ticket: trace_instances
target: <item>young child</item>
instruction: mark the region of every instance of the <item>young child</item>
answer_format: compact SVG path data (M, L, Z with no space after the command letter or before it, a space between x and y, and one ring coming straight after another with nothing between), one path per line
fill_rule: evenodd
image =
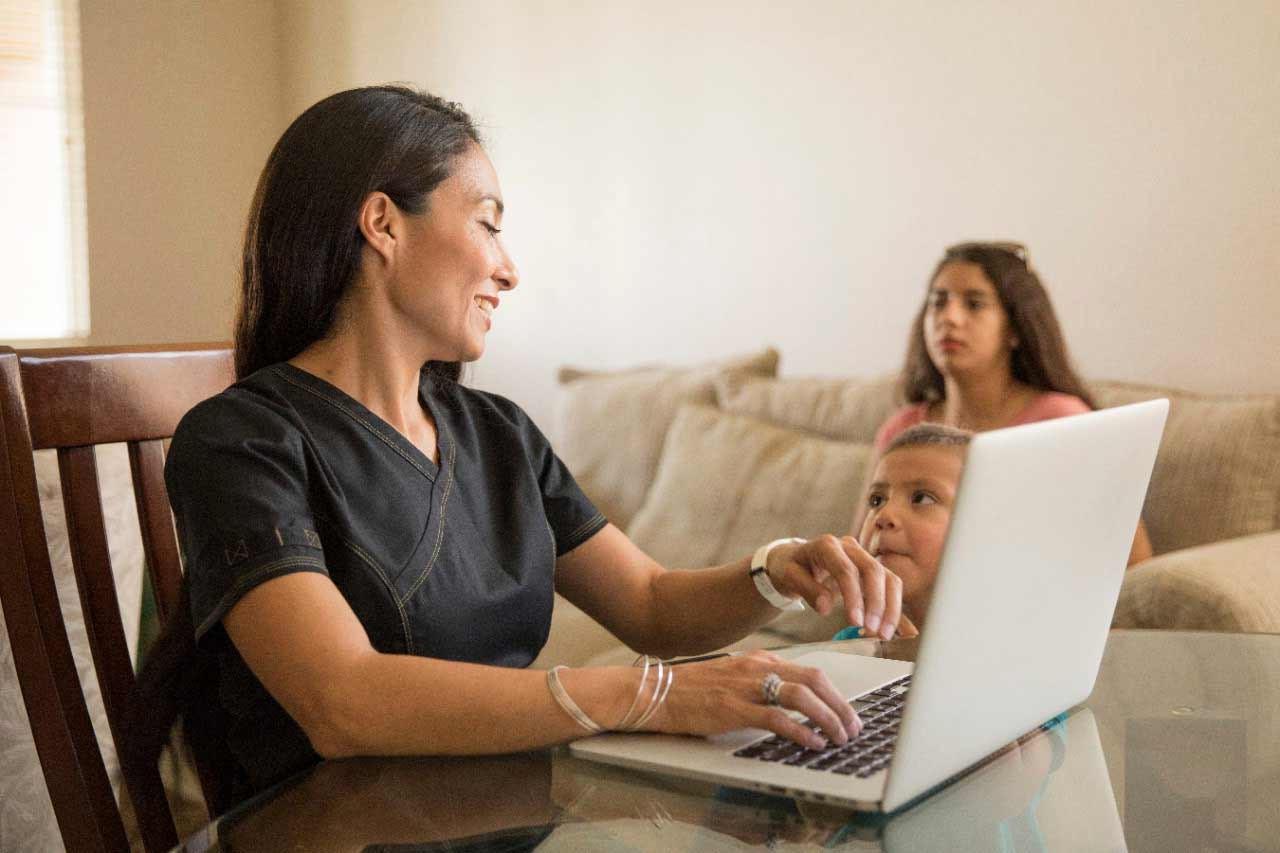
M878 462L867 496L867 510L858 539L862 546L903 582L903 613L916 627L922 624L929 602L954 501L970 433L940 424L924 423L905 429L890 442ZM861 637L861 627L853 626L836 634L836 640Z

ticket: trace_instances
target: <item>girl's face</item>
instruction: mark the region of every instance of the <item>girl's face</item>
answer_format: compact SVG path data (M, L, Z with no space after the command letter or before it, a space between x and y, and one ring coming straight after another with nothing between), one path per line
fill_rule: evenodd
M503 208L497 176L486 154L476 145L456 159L452 174L431 192L424 214L403 217L403 252L397 256L396 274L391 292L393 304L410 329L427 344L430 359L446 361L475 361L483 352L487 335L502 292L516 286L519 274L500 238Z
M981 376L993 370L1005 371L1009 369L1011 350L1018 344L1010 328L1008 315L999 299L994 286L977 263L955 261L944 265L931 285L927 298L923 326L926 350L934 366L945 376Z
M906 446L890 452L879 461L868 495L868 509L859 538L863 547L902 580L904 607L914 622L923 616L934 582L963 464L963 451L956 446Z

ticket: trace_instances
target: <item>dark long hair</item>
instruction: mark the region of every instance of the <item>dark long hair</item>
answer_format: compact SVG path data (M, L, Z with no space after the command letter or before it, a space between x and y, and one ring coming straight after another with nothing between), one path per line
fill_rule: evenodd
M389 85L354 89L331 95L306 110L286 130L268 157L251 205L244 242L241 293L235 331L235 367L238 380L269 364L288 360L331 332L337 308L357 273L364 239L357 222L361 205L371 192L382 191L404 212L417 215L426 209L429 194L451 174L454 159L481 139L471 119L459 105L410 88ZM430 363L429 368L456 380L461 368L457 363Z
M946 263L960 262L977 263L992 284L1019 344L1010 354L1013 379L1039 390L1076 395L1092 408L1097 406L1072 366L1061 329L1046 289L1022 253L1001 245L964 244L947 250L929 278L930 288ZM928 291L913 324L900 383L900 393L907 403L928 403L945 399L945 380L928 355L924 337L924 320L929 304Z
M470 117L456 104L401 86L377 86L340 92L315 103L289 126L271 153L257 185L249 215L244 245L242 290L235 331L235 367L238 380L269 364L287 360L330 333L338 306L357 273L364 239L356 220L367 194L381 190L411 216L426 211L429 193L451 174L454 159L480 139ZM171 615L147 655L127 715L129 759L154 766L178 716L184 717L184 731L216 801L209 804L215 812L227 808L235 797L234 765L225 747L226 716L217 703L215 662L196 652L189 586L184 578L178 612ZM423 368L455 381L461 372L458 362L430 362Z

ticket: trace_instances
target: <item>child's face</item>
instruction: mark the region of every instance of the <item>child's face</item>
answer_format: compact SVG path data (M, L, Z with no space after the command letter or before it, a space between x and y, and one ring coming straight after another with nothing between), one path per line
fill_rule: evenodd
M902 580L904 608L912 620L918 622L923 617L933 585L963 463L963 449L959 447L933 446L913 446L891 451L879 461L868 496L868 511L859 537L862 546Z
M978 264L967 262L951 262L943 266L931 286L927 299L923 328L926 350L934 366L945 375L981 375L993 370L1002 370L1009 364L1011 349L1015 342L1007 314L992 283Z

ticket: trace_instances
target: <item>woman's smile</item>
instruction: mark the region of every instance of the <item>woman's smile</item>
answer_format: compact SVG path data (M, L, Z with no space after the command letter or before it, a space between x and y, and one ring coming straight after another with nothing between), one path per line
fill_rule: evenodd
M473 298L481 315L484 320L486 332L492 328L492 316L500 301L498 296L494 295L479 294Z

